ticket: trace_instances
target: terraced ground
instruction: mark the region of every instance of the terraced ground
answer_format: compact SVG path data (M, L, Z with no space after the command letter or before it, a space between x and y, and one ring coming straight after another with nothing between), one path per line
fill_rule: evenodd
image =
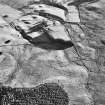
M101 0L96 3L88 4L84 4L79 7L79 11L80 15L82 31L77 25L71 25L71 26L74 30L70 30L70 32L74 32L72 34L76 44L76 48L79 54L79 58L75 50L75 48L69 48L64 51L49 51L43 50L39 48L36 48L29 44L28 41L21 39L21 35L17 32L9 27L1 18L0 39L1 39L0 43L2 47L0 49L3 54L1 57L1 62L3 58L4 60L0 64L1 70L3 69L4 71L1 76L2 79L0 81L4 84L8 86L8 85L12 87L22 87L20 88L27 87L32 87L38 85L40 84L38 83L53 81L64 85L65 90L69 93L70 103L70 105L105 105L105 80L104 82L105 76L105 53L104 55L105 49L105 24L104 20L105 12L105 4L104 0ZM27 0L25 0L19 1L15 0L15 2L12 0L5 1L7 0L1 0L1 3L4 3L10 6L19 10L24 5L28 4ZM9 10L11 9L8 7L6 7L10 9L3 9L7 12L4 12L0 11L0 14L4 15L4 13L9 13L11 17L10 19L12 20L16 18L21 15L21 11L18 11L14 9ZM15 45L15 47L13 46L3 46L5 41L10 40L11 32L12 34L10 45ZM9 76L6 76L5 75L5 70L7 71L9 70L5 67L10 67L10 72L7 72L7 75L9 74ZM72 9L73 9L71 6L71 14L73 14ZM6 26L8 28L3 28L2 26ZM1 4L0 8L4 8ZM5 38L4 37L4 35L8 35ZM16 16L14 15L12 14L16 14ZM3 37L4 39L2 39L2 35ZM4 75L5 77L4 79L3 77ZM20 35L20 37L17 36ZM12 66L13 69L11 69ZM26 45L21 45L24 44ZM6 63L9 62L11 63Z

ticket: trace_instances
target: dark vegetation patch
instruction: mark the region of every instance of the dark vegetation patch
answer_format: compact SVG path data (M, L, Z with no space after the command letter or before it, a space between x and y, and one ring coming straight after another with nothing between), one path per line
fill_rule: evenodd
M67 94L63 89L63 88L56 83L44 83L46 84L41 84L35 87L31 88L16 88L6 87L4 86L0 88L0 103L1 103L0 105L8 105L6 104L15 105L37 105L35 104L42 105L68 105L69 101L68 95Z

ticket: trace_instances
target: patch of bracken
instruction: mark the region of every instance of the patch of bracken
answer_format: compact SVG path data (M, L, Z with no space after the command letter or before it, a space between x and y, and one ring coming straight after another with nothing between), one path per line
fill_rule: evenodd
M68 95L67 94L63 88L61 87L56 83L44 83L46 84L41 84L33 88L15 88L7 87L3 86L0 90L0 105L9 105L7 104L12 105L68 105L69 101Z

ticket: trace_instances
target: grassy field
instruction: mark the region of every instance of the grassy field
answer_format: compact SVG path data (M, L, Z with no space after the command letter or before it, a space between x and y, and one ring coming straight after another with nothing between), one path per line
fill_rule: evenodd
M99 4L91 4L85 5L80 7L80 11L81 21L86 23L85 24L84 26L83 24L83 26L86 31L86 37L88 41L88 44L87 45L92 48L95 49L96 55L95 54L95 59L93 61L91 60L92 62L96 62L95 63L91 63L91 65L89 65L89 67L92 72L89 72L89 83L87 88L88 88L93 97L94 105L105 105L105 79L104 81L105 75L105 47L104 43L105 39L105 20L104 22L105 18L105 4L104 0L101 0L97 3Z

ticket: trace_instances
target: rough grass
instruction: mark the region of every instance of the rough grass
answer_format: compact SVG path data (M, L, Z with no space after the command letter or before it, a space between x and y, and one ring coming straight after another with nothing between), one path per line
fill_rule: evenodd
M105 2L101 0L102 1L98 2L98 6L97 4L92 5L94 4L85 5L80 7L80 11L81 21L87 23L84 26L84 27L86 30L86 36L88 40L88 46L89 46L95 49L96 53L96 57L95 59L96 63L93 63L90 68L94 72L90 72L89 75L89 81L88 81L89 83L87 88L90 92L92 94L93 98L94 105L105 105L105 79L104 81L105 75L105 64L104 66L105 58L105 53L104 55L105 50L103 46L104 46L101 42L101 40L105 40L105 10ZM94 43L91 42L96 42Z

